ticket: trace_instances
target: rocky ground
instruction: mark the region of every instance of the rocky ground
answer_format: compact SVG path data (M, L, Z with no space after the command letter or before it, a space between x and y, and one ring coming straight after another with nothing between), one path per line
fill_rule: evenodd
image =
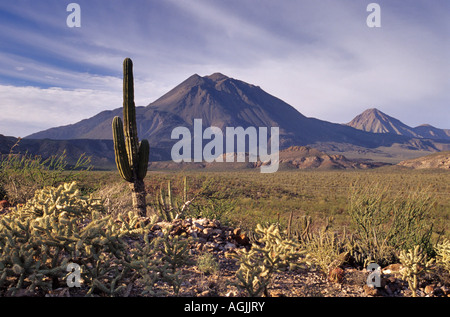
M153 231L154 236L160 234L160 230L165 226L173 225L171 232L175 234L185 233L195 236L197 240L192 249L192 254L198 255L204 252L209 252L213 254L219 263L221 269L216 273L207 275L202 273L194 266L187 268L183 271L185 281L179 296L205 297L210 296L246 296L229 283L235 279L235 273L238 268L236 260L229 256L239 248L250 248L250 239L239 229L222 226L219 221L204 219L188 220L179 220L169 224L164 222L156 224ZM402 279L399 271L402 265L394 264L382 269L380 287L369 287L367 283L368 271L346 266L337 269L327 277L321 272L310 269L300 269L275 274L272 283L269 288L269 296L278 297L369 297L373 296L396 297L412 296L407 283ZM450 287L439 281L432 274L424 278L416 295L424 297L450 297Z

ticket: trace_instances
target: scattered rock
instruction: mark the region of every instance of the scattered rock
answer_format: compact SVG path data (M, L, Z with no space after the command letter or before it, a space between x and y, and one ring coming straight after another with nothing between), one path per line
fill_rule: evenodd
M195 227L201 230L203 230L205 227L202 225L196 222L194 222Z
M236 242L240 245L245 246L250 244L250 240L248 236L244 233L242 232L241 228L237 228L233 230L233 237Z
M387 266L381 270L381 273L384 274L400 275L403 268L403 265L398 263L394 264L392 264Z
M330 270L329 275L328 277L329 281L336 283L342 283L344 277L344 273L345 274L343 269L339 267L337 267Z
M194 248L198 250L219 251L230 251L250 244L250 240L246 234L239 228L235 229L224 226L221 225L220 221L203 218L195 219L187 218L189 219L178 219L171 222L162 221L155 224L150 228L152 236L162 236L162 230L170 230L171 235L180 235L184 233L196 238L197 247Z
M203 234L207 235L211 235L213 231L213 229L211 228L207 228L203 229Z
M435 286L433 285L426 285L424 289L425 294L429 294L427 295L433 294L435 290Z
M228 251L233 250L237 248L235 244L230 242L229 242L225 244L224 249L226 251Z
M177 236L182 235L180 234L185 233L185 230L181 227L178 226L176 227L173 229L172 229L171 233L172 235Z
M373 287L366 285L364 285L363 288L365 295L370 296L380 296L382 295L379 289L380 288Z

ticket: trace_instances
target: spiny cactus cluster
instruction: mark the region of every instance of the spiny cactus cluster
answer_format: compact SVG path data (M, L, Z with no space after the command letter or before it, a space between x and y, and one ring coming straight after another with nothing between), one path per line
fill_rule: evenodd
M427 272L431 271L431 267L434 262L434 258L427 260L426 254L422 249L420 245L416 245L414 248L407 251L403 250L399 253L399 258L404 267L402 270L402 277L407 281L413 297L417 297L417 292L418 284L420 276Z
M25 205L21 207L20 211L34 217L39 221L40 217L51 216L59 217L61 213L65 213L64 217L69 216L84 216L94 211L103 212L104 210L101 200L83 196L77 186L76 182L65 183L56 187L46 187L41 190L36 192L33 198L27 201Z
M123 83L123 123L121 118L117 116L113 119L112 125L115 155L116 165L121 176L125 181L129 182L132 193L133 206L137 209L142 216L145 216L146 210L145 190L144 179L147 173L149 158L149 142L145 139L139 142L137 131L136 116L134 97L133 64L131 59L125 58L123 65L124 76Z
M437 243L435 248L436 250L436 260L437 264L441 266L449 273L450 273L450 240L446 239L443 242Z
M238 281L235 285L239 288L246 291L250 297L260 296L263 292L267 296L267 288L271 281L273 274L277 271L282 271L288 268L293 269L296 265L298 259L302 253L299 249L299 245L293 240L283 237L277 225L273 224L266 226L258 224L255 230L256 234L260 237L258 241L253 243L250 250L242 249L235 256L240 266L236 274Z
M145 286L150 289L153 287L152 276L159 278L176 275L178 267L171 264L183 259L186 249L182 241L172 241L165 243L166 236L151 244L147 238L151 223L146 223L134 212L115 218L105 213L101 203L92 197L85 197L81 195L76 183L62 185L56 188L48 187L36 192L35 196L23 206L0 218L0 290L6 290L6 295L14 296L19 292L45 292L65 285L65 280L68 276L67 269L69 263L77 263L81 268L81 279L87 295L100 292L111 296L121 294L137 279L151 284ZM147 247L143 247L137 242L131 246L127 239L147 240ZM164 252L172 261L162 260ZM162 252L159 244L164 246Z
M51 289L65 274L67 263L72 259L79 257L87 241L101 238L97 235L98 231L94 226L95 222L85 228L81 228L78 222L82 222L89 213L95 217L101 210L102 206L97 201L90 198L80 197L80 193L76 188L76 184L63 184L57 188L49 187L37 192L33 198L22 207L2 217L0 221L0 288L8 284L8 292L13 295L19 290L23 288L31 292L36 288ZM94 240L91 245L95 245Z
M163 236L154 240L155 251L160 253L161 257L156 260L159 265L156 266L163 269L158 271L162 279L172 286L175 294L178 294L182 283L182 277L180 268L184 265L189 264L193 264L190 254L190 245L195 239L191 237L188 237L184 234L177 236L170 235L168 230L166 230Z

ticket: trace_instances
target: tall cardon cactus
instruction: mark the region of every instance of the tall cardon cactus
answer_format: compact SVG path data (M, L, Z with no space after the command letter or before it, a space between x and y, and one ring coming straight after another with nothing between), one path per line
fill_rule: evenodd
M138 211L140 215L145 216L146 212L146 193L144 181L147 171L149 156L149 142L145 139L139 142L137 132L134 96L133 69L133 64L131 58L125 58L123 65L124 72L123 87L123 124L120 117L116 116L113 120L112 125L115 155L115 159L118 170L123 179L130 183L132 197L133 207Z

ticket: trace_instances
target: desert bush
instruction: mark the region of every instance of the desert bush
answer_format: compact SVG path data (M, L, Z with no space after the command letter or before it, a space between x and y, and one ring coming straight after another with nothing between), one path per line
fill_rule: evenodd
M224 223L228 223L228 216L234 211L236 206L236 202L227 198L213 197L199 197L199 199L193 204L189 210L189 216L193 218L201 218L216 219Z
M418 244L428 254L432 253L431 235L433 227L428 218L430 213L434 206L434 202L431 196L421 191L410 190L407 194L397 193L392 195L390 189L375 183L363 185L352 185L349 200L349 214L354 227L356 236L367 259L366 260L375 262L382 266L396 261L395 250L407 250Z
M177 196L173 195L171 181L167 181L167 189L165 189L163 185L161 185L154 201L151 205L152 207L161 218L169 222L175 219L182 218L189 214L189 210L190 206L197 197L196 195L192 198L188 199L188 184L187 177L183 177L183 185L182 194Z
M219 271L220 267L219 268L219 264L216 259L211 253L207 252L204 253L198 257L196 264L199 271L206 275L213 274Z
M312 229L313 225L312 216L304 216L300 217L300 221L294 223L292 220L293 216L291 212L286 231L289 238L291 236L299 241L301 249L305 252L306 256L305 261L311 267L317 268L327 276L331 269L335 268L343 264L345 259L343 253L350 253L346 246L345 231L342 237L335 232L330 231L334 219L333 217L327 217L323 223L314 230Z
M236 202L233 197L233 194L229 188L223 188L220 182L212 178L210 178L203 181L196 195L196 200L191 205L188 212L188 216L194 218L201 218L216 219L224 223L228 222L228 216L235 210Z
M90 158L82 154L74 166L69 166L66 157L66 153L64 152L60 155L54 155L46 159L39 156L34 156L27 153L23 154L15 154L11 153L0 159L0 183L3 189L3 194L12 204L20 203L24 203L33 196L35 191L46 186L54 186L66 182L70 182L77 179L83 171L91 169Z
M228 192L223 190L218 184L211 179L202 180L201 187L194 191L189 191L187 177L184 176L181 189L173 188L171 180L168 180L166 186L163 182L156 191L155 199L150 204L150 206L156 214L166 221L172 221L173 219L190 217L193 218L201 218L216 219L226 223L228 217L235 208L236 204Z
M336 233L331 232L325 229L322 229L311 238L308 242L303 245L303 247L306 252L306 263L311 266L314 266L319 268L321 272L327 275L331 269L341 265L339 261L340 256L342 247L341 242L339 238Z

